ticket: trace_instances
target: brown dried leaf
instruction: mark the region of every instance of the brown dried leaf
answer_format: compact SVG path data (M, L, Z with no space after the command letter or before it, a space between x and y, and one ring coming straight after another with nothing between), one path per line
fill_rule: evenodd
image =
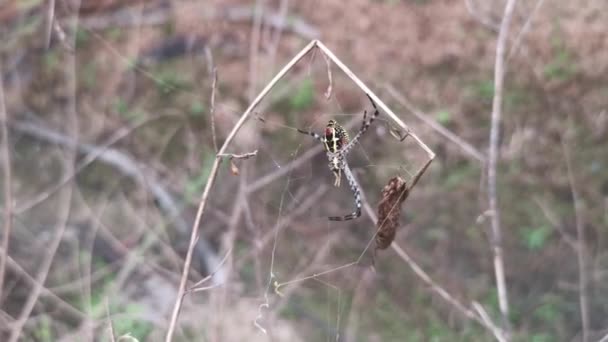
M381 198L379 202L377 211L378 215L376 242L376 249L384 249L388 248L394 239L396 234L396 230L399 225L399 220L401 212L401 206L409 194L409 189L405 180L398 176L397 176L390 179L388 183L382 191Z
M230 161L231 170L232 174L236 176L239 175L239 170L238 168L232 159Z

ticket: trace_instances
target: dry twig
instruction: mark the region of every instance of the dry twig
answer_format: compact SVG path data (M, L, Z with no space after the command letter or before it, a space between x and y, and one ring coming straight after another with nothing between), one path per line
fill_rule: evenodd
M248 159L252 157L257 156L258 150L255 150L255 151L242 154L227 154L221 153L223 154L217 154L218 158L219 157L229 158L230 160L235 159Z
M324 95L327 100L331 98L333 86L333 80L331 68L331 62L328 56L324 54L322 54L327 66L328 85L327 89Z
M215 99L217 80L218 77L216 68L213 68L213 76L211 96L210 103L210 109L211 127L214 150L217 154L218 150L217 139L216 133L215 122Z
M52 35L52 29L55 18L55 0L49 0L47 4L48 8L46 20L45 37L45 44L46 50L50 48L51 39Z
M0 64L0 115L2 135L2 161L3 177L4 199L4 229L2 241L2 245L3 251L0 262L0 303L2 299L2 293L4 284L5 272L9 248L9 242L11 234L13 218L12 177L12 166L9 143L8 128L8 116L6 111L2 73L2 68Z
M579 272L579 303L581 312L582 334L582 342L589 342L589 298L588 291L589 277L587 269L585 235L583 212L583 205L576 184L572 168L572 164L569 151L563 138L562 140L562 146L567 168L567 173L574 204L577 238L576 248Z
M499 129L501 118L501 114L505 64L505 56L506 46L509 28L513 11L517 0L509 0L506 4L497 40L494 82L494 94L492 106L490 140L488 174L488 191L489 209L492 213L491 218L491 241L494 258L494 266L499 305L502 317L503 325L509 340L510 338L509 306L504 266L504 258L502 244L502 235L500 223L500 214L497 202L497 169L499 134Z

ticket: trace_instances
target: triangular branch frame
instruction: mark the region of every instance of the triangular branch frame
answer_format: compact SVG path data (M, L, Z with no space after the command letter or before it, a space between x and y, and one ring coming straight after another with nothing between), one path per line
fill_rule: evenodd
M411 136L415 141L428 155L428 161L417 171L408 187L411 190L428 167L435 157L435 153L378 97L330 50L320 40L312 40L290 61L277 74L264 88L252 102L240 118L231 131L217 154L200 201L194 225L192 230L190 242L185 261L179 288L170 323L166 338L166 341L171 341L185 292L185 288L191 263L193 250L198 238L198 230L210 191L214 184L221 160L227 148L236 135L239 130L250 116L253 110L278 82L279 80L283 78L292 67L312 50L318 48L335 64L362 90L369 95L388 117L402 129L406 132L406 136Z

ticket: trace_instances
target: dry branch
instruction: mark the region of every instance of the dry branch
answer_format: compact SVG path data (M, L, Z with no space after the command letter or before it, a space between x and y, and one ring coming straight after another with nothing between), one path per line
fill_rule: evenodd
M583 212L583 205L576 184L572 168L572 164L570 154L565 142L562 138L562 147L566 163L568 179L574 203L577 238L576 248L579 273L579 303L581 312L582 334L582 342L589 342L589 295L588 291L589 277L587 268L585 234Z
M85 313L82 312L60 297L53 291L43 286L41 295L48 298L51 301L65 314L77 320L84 320L86 317ZM36 286L36 280L25 270L12 258L8 255L7 260L8 268L12 269L12 271L16 273L24 279L28 283L33 287ZM6 251L2 250L2 254Z
M214 150L217 154L218 150L216 131L215 122L215 100L217 81L218 76L217 73L217 69L213 67L213 76L211 96L210 103L210 111L211 127ZM205 50L209 52L209 49Z
M488 193L489 209L491 213L491 243L494 256L494 266L499 305L502 317L503 327L507 333L507 338L510 339L509 305L504 266L504 258L502 244L502 235L500 223L500 214L497 201L497 168L499 136L499 129L501 118L503 88L505 69L505 53L509 28L516 0L508 0L504 12L497 40L495 68L494 73L494 93L492 105L490 139L488 174Z
M2 66L0 64L0 114L2 137L2 163L3 179L4 201L4 209L3 222L4 230L2 238L2 248L3 250L0 262L0 301L3 297L2 294L3 290L6 266L9 248L9 242L11 234L13 219L13 213L12 178L12 167L7 124L8 126L8 117L5 104L2 70Z
M219 154L216 156L232 159L248 159L252 157L257 156L258 150L254 150L256 151L240 154Z

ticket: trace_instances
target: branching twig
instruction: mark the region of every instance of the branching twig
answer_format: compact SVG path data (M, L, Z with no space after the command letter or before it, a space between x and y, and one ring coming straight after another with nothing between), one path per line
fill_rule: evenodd
M474 301L472 304L473 308L477 311L482 320L486 325L494 334L495 337L501 342L507 341L503 333L500 328L496 326L496 325L491 319L487 312L480 303Z
M505 64L505 53L508 34L510 23L516 0L509 0L506 5L499 32L497 41L494 82L494 94L492 106L490 140L488 174L488 191L489 209L492 213L491 218L491 241L494 258L494 266L499 305L503 322L503 328L510 338L509 307L507 289L505 277L503 249L502 248L502 237L500 223L500 215L497 202L497 177L496 173L497 169L499 134L499 128L501 117L502 98Z
M217 154L218 157L222 157L232 159L248 159L252 157L257 156L258 150L255 150L255 151L242 154L227 154L223 153L221 154Z
M226 261L231 254L232 250L232 248L230 248L226 253L224 257L220 262L217 269L212 272L208 275L196 283L191 286L185 293L202 291L201 290L200 286L204 283L208 281L212 278L214 274L218 272L220 268ZM218 285L222 285L220 284L215 284Z
M531 26L532 21L534 17L538 12L544 1L545 0L537 0L536 4L534 8L529 15L526 21L512 43L507 59L508 62L516 52L517 53L524 35L528 32Z

